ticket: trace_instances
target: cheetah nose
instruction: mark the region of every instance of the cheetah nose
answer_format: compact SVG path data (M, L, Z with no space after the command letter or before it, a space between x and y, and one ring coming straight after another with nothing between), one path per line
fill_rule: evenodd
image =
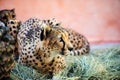
M70 51L72 51L74 49L71 47L67 49Z

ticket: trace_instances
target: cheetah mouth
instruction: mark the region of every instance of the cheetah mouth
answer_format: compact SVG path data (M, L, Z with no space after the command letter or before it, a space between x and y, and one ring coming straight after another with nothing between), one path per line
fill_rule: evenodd
M62 50L61 53L63 55L68 55L68 51Z
M61 54L64 55L65 54L64 51L61 51Z

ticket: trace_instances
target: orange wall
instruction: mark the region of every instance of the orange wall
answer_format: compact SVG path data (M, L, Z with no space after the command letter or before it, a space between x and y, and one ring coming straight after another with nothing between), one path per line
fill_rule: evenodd
M84 34L91 42L98 41L120 41L120 0L0 0L0 9L8 9L15 8L16 10L17 18L23 21L24 21L31 17L37 17L41 19L46 19L53 18L53 17L61 21L64 27L69 27L75 30L80 33Z

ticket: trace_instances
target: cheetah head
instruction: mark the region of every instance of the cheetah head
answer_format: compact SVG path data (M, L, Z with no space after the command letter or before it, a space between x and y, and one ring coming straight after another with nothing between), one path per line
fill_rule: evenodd
M43 46L48 47L52 50L51 51L57 50L60 54L65 55L69 54L69 50L70 52L73 48L72 44L71 43L68 38L68 33L65 31L67 30L65 30L61 27L48 27L50 28L46 28L42 31L42 35L41 38L43 41Z
M16 16L15 9L3 9L5 10L0 10L0 21L2 21L6 26L7 24L7 22L11 19L16 19Z

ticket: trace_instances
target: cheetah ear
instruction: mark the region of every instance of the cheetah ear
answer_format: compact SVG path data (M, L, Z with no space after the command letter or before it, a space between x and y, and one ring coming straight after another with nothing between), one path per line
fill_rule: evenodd
M15 12L15 8L14 8L10 10L12 11L10 12Z
M41 33L40 37L41 41L45 39L46 39L47 36L51 30L50 26L49 25L45 25Z

